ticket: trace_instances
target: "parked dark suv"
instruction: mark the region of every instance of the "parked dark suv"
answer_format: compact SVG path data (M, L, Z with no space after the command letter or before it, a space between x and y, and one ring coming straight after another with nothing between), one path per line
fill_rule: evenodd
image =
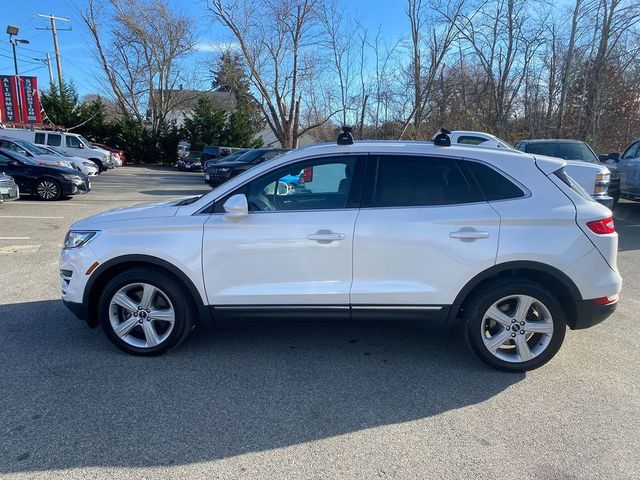
M206 167L205 178L205 182L214 187L219 185L260 163L269 160L289 151L288 149L280 148L261 148L248 151L242 155L230 161L222 160Z
M86 193L90 190L90 183L88 177L76 170L60 167L52 167L40 165L35 161L11 150L5 149L0 149L0 170L13 178L18 186L21 193L33 195L42 200L57 200L63 197L79 194Z
M600 158L587 143L579 140L569 139L533 139L529 140L521 140L515 143L515 148L528 153L561 158L565 160L577 160L595 164L602 163L610 170L610 183L608 189L608 195L613 198L614 206L619 201L620 195L620 175L618 171L617 164L613 161L608 156Z

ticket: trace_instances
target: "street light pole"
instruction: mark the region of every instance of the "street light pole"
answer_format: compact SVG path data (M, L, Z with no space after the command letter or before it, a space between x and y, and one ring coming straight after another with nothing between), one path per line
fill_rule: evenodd
M20 82L16 51L16 41L12 40L10 35L10 42L12 46L13 52L13 56L15 72L15 80L17 96L18 110L18 115L19 123L23 124L22 113L22 105L20 87Z

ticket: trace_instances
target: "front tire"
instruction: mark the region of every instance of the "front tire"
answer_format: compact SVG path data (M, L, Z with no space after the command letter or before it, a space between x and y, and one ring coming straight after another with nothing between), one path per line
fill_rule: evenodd
M99 300L98 310L99 320L106 335L115 346L130 354L142 356L152 356L159 355L181 343L188 335L192 327L195 311L190 294L183 284L170 275L162 271L149 268L136 268L124 272L114 277L106 286Z
M566 329L566 317L562 307L554 295L540 284L521 278L514 278L507 280L500 280L489 284L473 295L465 309L465 331L467 342L474 353L483 361L494 368L512 372L523 372L538 368L552 359L562 345Z
M41 200L48 201L54 201L60 199L62 195L62 190L60 184L55 180L49 178L39 179L36 185L36 189L35 193L37 198Z

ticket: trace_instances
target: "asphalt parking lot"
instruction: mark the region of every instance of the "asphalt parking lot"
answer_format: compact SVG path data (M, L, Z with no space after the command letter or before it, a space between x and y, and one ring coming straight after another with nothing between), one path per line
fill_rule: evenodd
M0 205L0 478L159 478L255 479L426 478L637 479L640 466L640 339L640 204L623 202L615 212L620 240L619 266L626 284L616 315L592 329L568 333L562 349L550 364L527 374L506 374L489 369L473 357L455 334L383 328L269 327L206 329L196 332L177 350L159 358L132 358L115 349L98 330L90 330L67 311L60 300L57 256L67 229L74 221L107 209L207 191L201 175L157 168L123 167L94 179L91 193L52 204L25 199Z

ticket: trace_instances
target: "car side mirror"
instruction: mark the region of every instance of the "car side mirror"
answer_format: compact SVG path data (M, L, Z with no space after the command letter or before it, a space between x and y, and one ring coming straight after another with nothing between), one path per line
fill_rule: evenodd
M225 211L225 219L233 220L237 220L248 216L248 204L246 196L243 194L237 194L232 196L224 203L223 207Z
M79 144L78 148L83 149L85 148L84 144Z
M620 159L620 153L618 152L613 152L608 154L608 158L611 160L612 160L617 163Z
M599 161L602 162L607 162L609 159L610 158L608 154L599 154L598 157Z

